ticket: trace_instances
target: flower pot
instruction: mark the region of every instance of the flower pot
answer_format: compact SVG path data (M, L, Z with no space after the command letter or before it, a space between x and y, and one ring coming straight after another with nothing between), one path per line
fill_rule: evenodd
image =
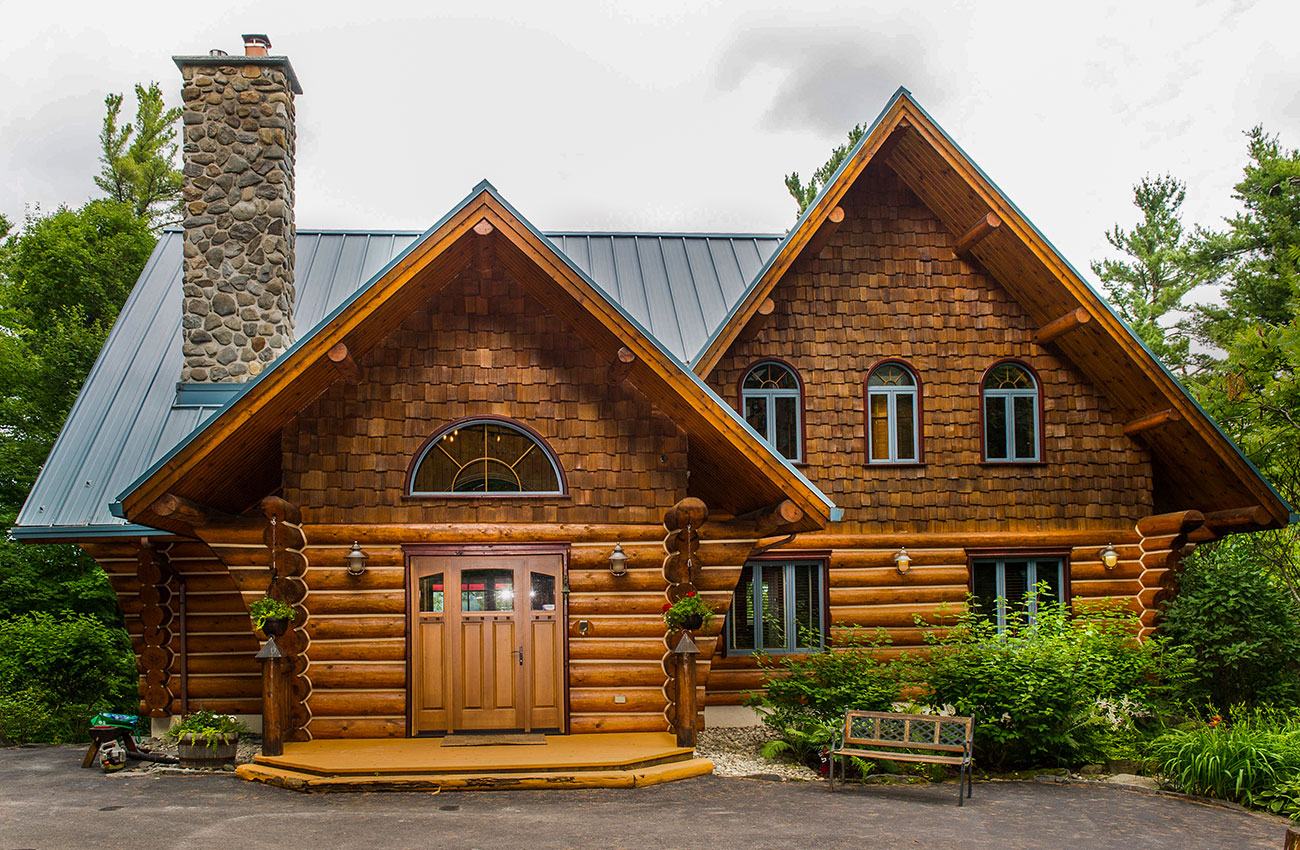
M696 630L702 627L703 623L703 616L700 614L690 614L685 617L682 622L681 628L692 631Z
M210 746L203 740L184 733L178 739L178 748L179 766L183 768L221 770L233 766L237 755L238 734L229 734L224 742L219 738L214 741L214 745Z
M268 637L277 637L283 635L287 630L290 622L290 618L269 618L264 621L261 631Z

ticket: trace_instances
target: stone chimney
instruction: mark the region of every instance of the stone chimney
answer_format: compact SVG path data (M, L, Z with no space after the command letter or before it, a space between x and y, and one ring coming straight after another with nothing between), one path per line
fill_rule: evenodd
M269 55L270 41L264 34L244 35L245 57L232 57L216 49L206 56L174 56L183 77L183 184L184 221L183 383L244 382L256 376L294 341L294 165L295 145L294 96L302 91L288 58Z

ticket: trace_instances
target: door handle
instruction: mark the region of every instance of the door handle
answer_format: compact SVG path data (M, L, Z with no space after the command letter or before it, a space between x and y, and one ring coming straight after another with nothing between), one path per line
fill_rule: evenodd
M517 654L519 666L523 666L524 662L523 657L523 649L522 644L518 649L511 652L511 654Z

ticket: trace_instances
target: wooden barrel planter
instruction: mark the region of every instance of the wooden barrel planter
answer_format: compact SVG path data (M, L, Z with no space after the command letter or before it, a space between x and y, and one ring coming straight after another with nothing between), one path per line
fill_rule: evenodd
M177 739L178 747L179 766L183 768L217 770L233 768L236 759L238 744L238 736L231 734L225 742L218 740L210 747L204 740L188 735L183 735Z

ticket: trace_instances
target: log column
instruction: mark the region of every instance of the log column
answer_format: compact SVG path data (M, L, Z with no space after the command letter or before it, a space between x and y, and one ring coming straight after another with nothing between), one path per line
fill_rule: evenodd
M1138 599L1142 606L1142 637L1155 631L1160 603L1171 599L1177 592L1178 569L1183 558L1193 550L1197 543L1189 538L1204 526L1206 518L1200 511L1190 510L1146 517L1136 524L1136 530L1141 537L1139 546L1142 553L1140 560L1143 570L1139 580L1143 588Z
M310 741L311 735L307 728L311 719L309 700L313 689L309 673L310 661L307 653L310 641L307 625L309 614L304 602L308 590L302 578L307 568L306 550L307 542L303 531L301 509L279 497L266 497L260 507L269 521L262 539L270 550L270 564L274 565L268 595L294 606L296 615L289 631L278 640L278 647L286 657L284 662L289 680L288 721L285 727L285 741Z
M170 625L173 615L169 605L171 593L167 585L172 570L165 553L155 550L149 538L141 538L137 558L137 575L141 605L140 617L143 625L143 648L140 653L142 712L151 717L166 717L170 715L173 696L168 686L169 673L173 656L170 647L171 634Z
M679 502L666 512L664 524L667 534L664 541L666 555L663 565L663 576L667 584L665 596L669 604L697 591L696 583L701 575L701 564L699 558L700 528L707 521L708 509L698 498L688 497ZM665 677L664 693L667 703L664 714L670 729L677 733L680 741L688 732L682 728L686 721L679 717L679 703L697 706L691 713L695 718L694 727L701 726L696 691L695 655L690 656L690 670L683 672L676 649L683 637L689 638L689 631L673 630L665 636L665 652L661 661ZM694 742L695 730L691 729L688 737Z

